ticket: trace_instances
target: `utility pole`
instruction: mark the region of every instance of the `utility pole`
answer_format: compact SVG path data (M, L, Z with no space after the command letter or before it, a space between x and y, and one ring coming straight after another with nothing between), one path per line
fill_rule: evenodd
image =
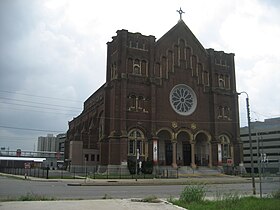
M136 129L134 135L135 133L135 180L137 181L138 166L139 151L137 148L137 131Z
M247 98L246 96L246 107L247 111L248 127L249 138L250 150L250 155L251 169L252 185L253 191L253 195L257 195L256 194L255 179L254 170L253 153L252 146L251 127L250 113L249 98L248 93L244 91L241 92L236 94L238 94L239 95L243 93L246 94Z
M259 146L260 148L259 140L260 140L257 132L257 150L258 166L259 181L260 189L260 198L262 198L262 179L261 175L262 177L261 170L262 170L261 163L262 159L261 161L260 150Z

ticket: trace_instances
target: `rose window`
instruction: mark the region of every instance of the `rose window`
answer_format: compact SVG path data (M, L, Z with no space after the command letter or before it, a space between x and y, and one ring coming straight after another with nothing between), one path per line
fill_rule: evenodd
M177 85L171 90L170 95L170 102L172 107L176 113L186 116L192 114L195 110L197 105L197 101L196 96L193 90L188 86L183 84L178 84L180 85Z

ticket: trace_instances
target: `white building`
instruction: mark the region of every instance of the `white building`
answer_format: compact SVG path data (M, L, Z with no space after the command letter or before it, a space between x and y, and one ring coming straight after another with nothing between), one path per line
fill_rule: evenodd
M251 122L251 132L254 166L254 171L257 172L258 170L258 146L259 148L259 157L263 162L262 166L266 172L276 173L280 173L280 117L276 118L266 119L264 122ZM250 145L248 131L248 127L242 127L240 131L240 136L243 143L244 165L247 171L248 172L252 171L251 170Z
M49 167L54 169L57 168L62 168L64 164L64 147L66 136L66 134L59 134L56 136L52 135L54 134L49 134L45 137L42 136L38 137L38 140L37 155L41 157L46 157L47 159L44 163L44 164L49 166Z
M45 137L42 136L38 137L38 142L37 151L43 151L56 152L56 137L52 134L47 134L47 136Z

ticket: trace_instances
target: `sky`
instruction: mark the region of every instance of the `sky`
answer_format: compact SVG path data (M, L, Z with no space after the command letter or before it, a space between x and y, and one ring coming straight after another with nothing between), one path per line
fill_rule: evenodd
M117 30L126 29L131 32L139 32L145 35L153 35L158 39L176 24L179 19L179 15L176 11L181 7L184 12L182 18L204 47L235 54L235 65L237 88L238 92L245 91L249 94L251 121L259 121L280 116L280 0L213 0L209 1L201 0L104 0L100 1L88 0L0 0L0 147L12 150L20 149L25 150L36 150L38 136L45 136L50 133L56 135L67 131L69 121L80 114L83 108L83 102L96 90L105 83L107 42L111 41ZM245 105L246 93L239 96L240 116L240 126L247 126L246 103Z

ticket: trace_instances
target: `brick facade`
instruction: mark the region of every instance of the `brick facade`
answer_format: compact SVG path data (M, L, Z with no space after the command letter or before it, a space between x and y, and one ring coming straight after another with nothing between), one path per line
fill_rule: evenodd
M212 49L205 49L195 37L184 21L180 20L177 24L158 40L153 36L146 36L139 33L132 33L125 30L117 30L117 35L113 37L112 41L107 43L107 73L105 84L89 97L84 103L84 111L70 122L65 149L67 158L71 160L72 164L81 165L85 157L93 155L101 157L97 160L92 161L88 160L88 164L115 165L126 165L128 158L134 157L137 149L142 160L153 160L160 165L171 165L175 167L179 165L202 166L216 166L224 163L231 158L236 165L242 162L242 155L239 134L239 118L235 76L234 54ZM82 150L83 154L72 156L68 154L74 154L72 150ZM79 144L72 143L79 140ZM80 145L78 149L73 145Z

